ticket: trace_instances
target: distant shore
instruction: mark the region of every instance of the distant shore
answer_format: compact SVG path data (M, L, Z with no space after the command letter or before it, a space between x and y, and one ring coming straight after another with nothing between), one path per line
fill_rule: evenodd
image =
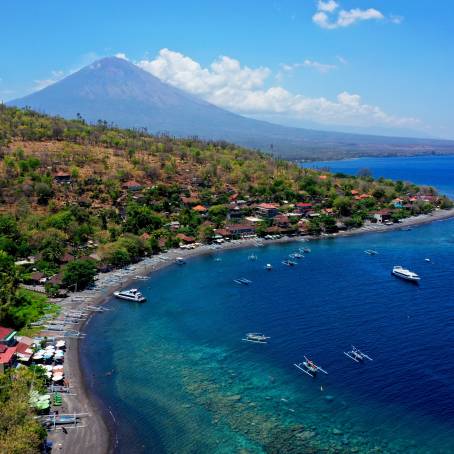
M64 405L59 413L88 413L89 417L84 428L68 430L68 434L57 432L49 433L49 437L54 443L54 452L69 454L77 454L83 452L100 454L113 452L116 443L115 430L115 422L112 415L107 414L98 404L95 397L90 395L86 387L87 382L90 378L84 374L79 353L81 340L69 338L67 354L65 360L65 375L77 396L64 395ZM198 256L218 253L224 251L256 246L256 239L246 239L228 242L214 246L203 245L194 249L174 249L156 256L149 257L124 269L98 275L96 290L87 290L73 294L65 300L57 301L64 309L79 310L87 310L87 306L98 306L110 299L114 291L127 286L139 278L145 278L155 272L175 263L177 257L188 259ZM371 223L359 228L339 232L335 234L325 234L315 237L306 236L302 237L283 237L279 239L263 241L264 245L293 242L305 239L309 241L342 237L370 233L378 233L406 229L438 221L454 218L454 208L449 210L437 210L427 215L420 215L404 219L401 223L391 225L375 224ZM90 318L81 323L77 328L81 333ZM54 332L42 332L48 336L59 335Z

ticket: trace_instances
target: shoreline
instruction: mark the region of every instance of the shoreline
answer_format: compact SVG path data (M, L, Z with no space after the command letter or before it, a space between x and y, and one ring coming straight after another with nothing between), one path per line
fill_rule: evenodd
M114 417L102 403L87 385L89 378L84 371L80 351L80 339L69 338L67 342L68 346L64 366L66 376L77 395L64 395L64 404L60 409L61 413L89 413L85 427L69 430L67 435L62 432L50 432L48 438L54 442L54 451L66 454L76 454L83 452L110 453L114 451L116 444L115 421ZM56 301L62 309L89 311L87 319L81 321L76 327L82 334L94 311L89 310L86 306L101 306L111 298L114 291L129 285L139 278L148 278L152 273L174 264L177 257L187 259L232 250L256 247L256 239L243 239L215 246L203 245L194 249L173 249L155 256L148 257L141 261L125 268L97 275L95 290L86 290L72 294L67 299ZM400 230L454 218L454 208L447 210L437 210L428 215L421 215L404 219L403 222L388 226L381 224L369 224L362 227L332 234L323 234L319 236L305 236L285 237L274 240L264 240L263 245L282 244L304 240L309 241L339 238L369 233L379 233ZM42 335L59 336L59 332L50 332L43 329Z

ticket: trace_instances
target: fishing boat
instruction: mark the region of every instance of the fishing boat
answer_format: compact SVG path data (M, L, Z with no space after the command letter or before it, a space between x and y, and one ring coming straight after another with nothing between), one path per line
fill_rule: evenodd
M323 373L328 374L328 372L316 364L305 356L304 355L305 360L301 363L295 363L294 366L300 370L313 378L317 375L318 371Z
M364 251L366 253L364 254L371 255L377 255L378 253L377 251L370 249L368 249Z
M269 262L268 264L266 264L264 268L269 271L272 270L272 266Z
M48 416L45 420L45 426L58 425L75 424L77 423L79 419L77 416L67 415L59 415L61 416L54 415L50 415L52 416Z
M243 339L241 340L249 342L256 343L266 344L268 339L271 338L260 333L247 333Z
M139 289L131 288L133 289L118 291L114 292L114 295L116 298L130 301L139 302L141 303L146 301L146 298L137 290Z
M179 265L183 265L187 263L186 262L182 257L178 257L175 259L175 263Z
M290 260L286 260L282 261L282 263L283 264L290 267L297 265L297 262Z
M421 279L418 274L402 267L403 266L394 266L392 272L393 275L400 278L411 282L418 283Z
M351 350L347 352L344 352L345 355L354 361L358 363L362 362L366 359L370 361L373 361L371 357L364 353L360 350L354 346L353 345Z
M239 279L234 279L234 282L238 284L247 285L251 284L252 282L251 280L244 278L237 278Z

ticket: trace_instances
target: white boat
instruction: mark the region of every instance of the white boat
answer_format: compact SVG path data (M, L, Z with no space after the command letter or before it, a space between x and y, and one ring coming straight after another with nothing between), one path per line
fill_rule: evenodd
M260 333L248 333L244 336L246 337L242 339L244 341L256 343L266 344L268 339L271 338Z
M248 260L253 261L257 260L257 256L254 254L252 254L248 256Z
M293 261L289 260L285 260L281 262L283 263L281 264L283 264L290 267L297 265L297 263Z
M317 365L312 361L305 356L304 355L305 361L301 363L296 363L293 365L297 368L302 372L303 372L312 377L315 378L315 377L319 371L323 373L328 374L328 372Z
M365 358L366 359L370 361L373 361L371 357L361 351L357 348L353 346L352 345L352 350L348 351L349 352L344 352L345 355L354 361L359 363L360 362L364 362Z
M136 302L145 302L146 298L138 291L138 289L133 288L133 289L118 291L114 292L114 296L117 298Z
M182 257L178 257L175 259L175 263L179 265L184 265L186 263L184 259Z
M272 270L272 266L269 262L268 264L266 264L264 268L269 271Z
M370 249L363 251L368 255L377 255L378 253L377 251Z
M413 282L419 282L420 278L417 273L411 271L402 267L403 266L394 266L392 272L393 275L402 279Z

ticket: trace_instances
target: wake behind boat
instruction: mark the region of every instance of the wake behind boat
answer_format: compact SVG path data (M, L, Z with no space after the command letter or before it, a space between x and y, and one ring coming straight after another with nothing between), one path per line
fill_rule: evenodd
M402 267L403 266L394 266L392 272L393 275L400 278L411 282L418 283L421 279L418 274Z
M138 289L133 288L133 289L118 291L114 292L114 295L116 298L130 301L139 302L141 303L146 301L146 299L138 290Z

